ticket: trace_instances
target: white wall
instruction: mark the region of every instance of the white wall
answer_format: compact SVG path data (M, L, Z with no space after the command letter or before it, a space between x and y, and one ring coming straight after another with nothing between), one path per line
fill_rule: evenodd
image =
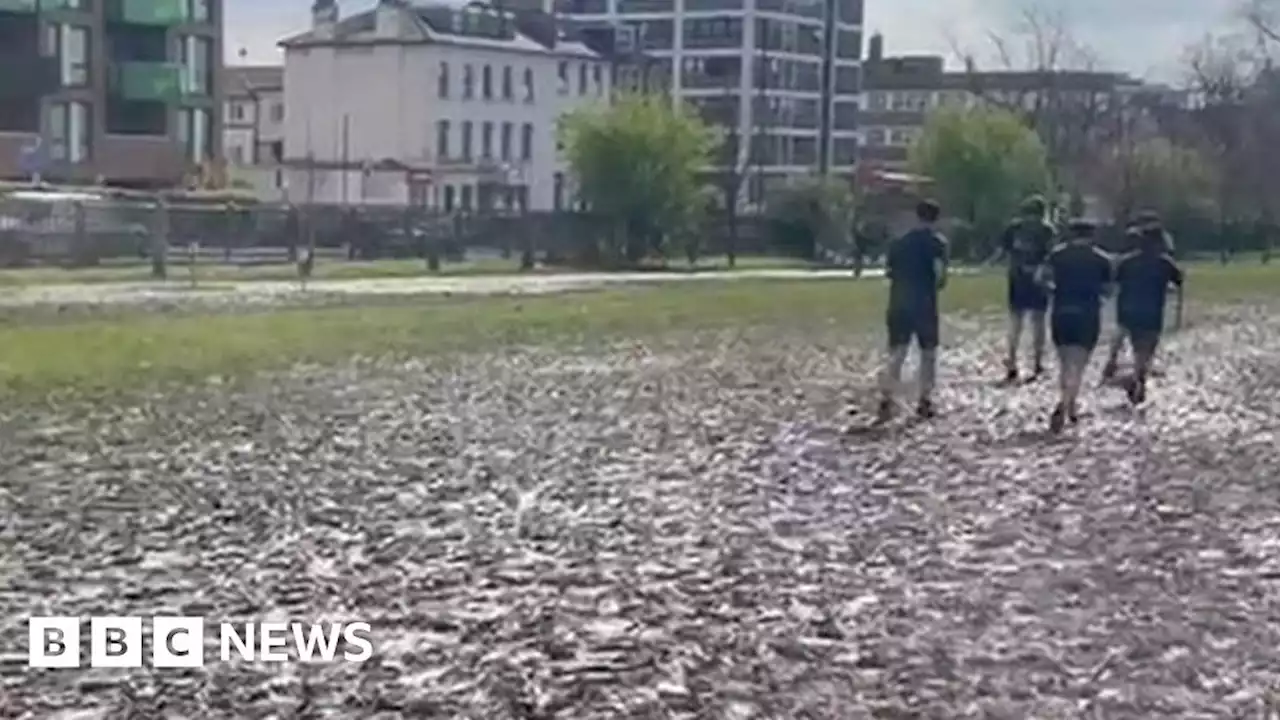
M442 197L444 185L460 186L477 182L480 175L436 157L437 120L450 121L450 154L459 155L463 121L472 122L472 156L480 157L484 122L493 123L493 158L500 154L502 123L513 123L512 161L519 165L522 123L534 123L533 158L521 171L522 182L528 185L530 209L553 208L555 173L563 169L555 148L557 119L567 110L587 103L606 102L610 94L608 71L598 59L589 62L602 65L602 85L597 95L593 72L588 70L588 94L578 94L578 68L586 59L556 55L434 44L345 48L313 48L288 50L285 63L285 105L288 109L283 124L286 160L342 161L343 117L347 117L347 158L354 163L394 159L413 166L435 166L435 197ZM567 96L559 93L558 65L563 60L569 62L571 87ZM513 67L514 100L504 100L502 93L502 67ZM487 64L493 68L493 100L482 99L482 67ZM475 93L471 99L463 99L463 67L474 67ZM524 68L534 69L535 95L532 105L524 101ZM439 97L439 75L441 62L449 63L449 97ZM355 202L357 182L348 181L348 196ZM387 198L404 196L402 189L378 194ZM330 189L336 182L327 179L317 182Z

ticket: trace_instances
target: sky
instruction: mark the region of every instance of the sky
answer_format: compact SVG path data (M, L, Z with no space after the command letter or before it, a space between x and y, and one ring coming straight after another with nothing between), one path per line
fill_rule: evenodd
M1233 28L1238 21L1234 10L1241 0L866 0L866 32L881 31L886 37L886 52L891 54L940 53L954 60L957 48L994 62L989 32L1016 39L1019 19L1028 6L1051 15L1062 15L1076 40L1089 47L1102 64L1147 79L1176 82L1181 76L1186 47L1200 41L1210 30ZM308 28L311 0L226 0L226 50L228 62L237 62L243 53L244 63L278 63L277 40ZM376 0L339 0L344 14L370 8Z

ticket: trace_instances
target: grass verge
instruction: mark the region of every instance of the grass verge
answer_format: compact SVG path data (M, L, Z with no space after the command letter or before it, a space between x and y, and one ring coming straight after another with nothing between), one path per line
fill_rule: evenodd
M881 280L752 280L670 284L549 296L517 297L421 298L413 303L273 311L252 314L163 316L137 313L60 324L34 323L0 327L0 392L10 396L42 395L54 391L110 393L161 381L180 381L214 376L235 377L303 362L333 363L356 356L417 355L491 349L507 345L587 344L627 338L648 339L677 332L770 326L791 329L836 325L855 330L876 329L884 311L885 285ZM1190 276L1189 307L1280 296L1280 267L1250 266L1196 266ZM944 294L945 312L982 311L1001 307L1004 289L1000 276L956 277Z
M335 280L434 277L466 277L504 275L521 273L517 257L510 259L493 258L443 264L438 272L429 272L422 260L390 260L366 262L317 261L312 278ZM47 267L0 270L0 287L25 287L61 284L152 283L149 265L132 265L69 269ZM196 276L199 283L271 281L291 281L297 279L296 267L288 264L246 266L215 264L197 265ZM760 257L741 257L736 262L736 269L783 269L812 267L812 263L792 258ZM674 272L728 270L727 258L708 256L692 267L681 261L672 262L667 269ZM173 265L170 269L170 282L186 284L191 276L186 265ZM576 271L570 268L540 268L531 272L538 274L553 274Z

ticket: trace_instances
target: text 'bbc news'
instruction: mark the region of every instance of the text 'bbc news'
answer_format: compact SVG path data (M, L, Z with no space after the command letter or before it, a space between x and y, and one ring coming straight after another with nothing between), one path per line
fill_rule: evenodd
M294 622L230 623L208 623L201 617L157 616L151 619L150 665L159 668L183 668L200 667L206 664L206 627L216 632L221 662L341 662L359 663L369 660L373 653L370 624L365 622L311 624ZM89 667L137 668L144 666L144 618L136 616L89 617ZM82 668L81 623L80 617L32 617L29 621L29 666L47 668Z

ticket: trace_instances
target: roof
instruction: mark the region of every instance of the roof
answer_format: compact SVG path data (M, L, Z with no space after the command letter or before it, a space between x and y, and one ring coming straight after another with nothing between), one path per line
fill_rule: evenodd
M1045 71L1036 70L956 71L945 69L942 56L890 56L878 61L869 61L864 64L865 90L973 90L1027 92L1041 89L1049 85L1064 91L1107 91L1138 82L1122 73L1068 69Z
M286 49L315 46L444 44L478 49L501 50L530 54L549 54L587 58L598 58L602 56L565 28L550 15L531 11L511 12L473 3L464 7L445 4L390 8L402 14L400 34L395 37L382 37L377 34L377 9L368 10L339 20L335 25L331 36L313 30L284 39L279 44Z
M223 73L223 86L225 94L233 96L261 91L279 90L283 88L283 66L224 66Z

